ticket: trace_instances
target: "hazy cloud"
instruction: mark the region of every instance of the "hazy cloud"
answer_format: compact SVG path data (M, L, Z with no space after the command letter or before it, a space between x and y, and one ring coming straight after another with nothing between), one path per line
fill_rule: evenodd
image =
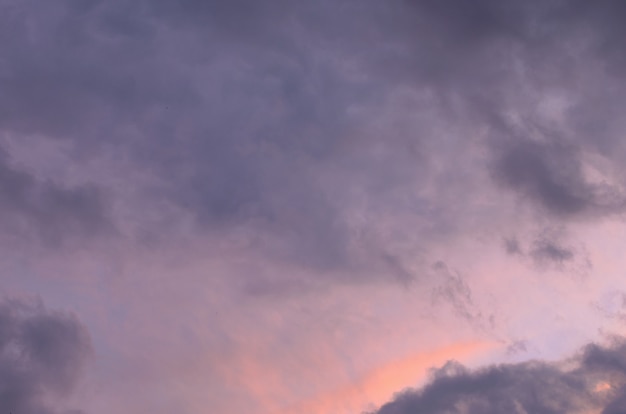
M439 284L432 290L432 299L433 303L443 302L451 306L456 316L471 324L477 329L488 331L494 328L494 315L484 315L477 304L473 301L471 288L467 281L459 272L449 268L446 264L440 261L432 266Z
M552 241L544 239L540 239L535 241L533 248L529 254L537 262L553 262L557 264L561 264L564 262L571 261L574 257L573 251L565 247L559 245Z
M508 254L512 255L523 254L523 252L518 239L513 237L514 238L505 238L503 242L505 250Z
M35 236L50 245L56 245L74 237L85 238L112 231L114 226L108 219L106 197L98 187L87 185L70 187L48 180L38 178L29 173L18 169L11 165L6 154L2 153L0 157L0 224L10 236L23 235Z

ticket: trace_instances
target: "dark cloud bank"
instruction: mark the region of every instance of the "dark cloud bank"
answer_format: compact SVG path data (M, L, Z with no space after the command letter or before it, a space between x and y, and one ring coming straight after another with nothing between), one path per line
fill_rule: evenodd
M71 315L46 310L41 304L26 303L18 300L2 300L0 304L0 408L3 412L17 414L59 414L80 413L76 411L67 411L54 408L57 401L69 396L77 382L91 351L89 336L84 327Z
M503 414L507 413L524 414L598 413L607 414L626 413L626 342L617 339L612 346L604 347L593 344L587 346L574 358L556 363L537 361L489 366L476 370L470 370L455 362L450 362L432 373L432 378L429 384L420 389L410 389L400 393L393 400L370 414Z
M281 1L64 1L52 2L3 0L0 4L0 130L11 135L31 135L73 143L73 158L95 158L104 149L132 162L138 172L156 177L153 186L128 181L134 187L153 215L165 214L158 205L177 212L179 221L191 219L198 233L223 236L232 232L249 235L246 246L265 255L313 269L319 275L328 270L352 266L406 279L405 258L427 250L429 242L461 233L482 215L468 201L502 192L543 218L564 224L622 214L626 203L619 184L625 175L621 162L626 154L620 114L626 109L624 85L626 59L621 42L625 9L621 0L581 1L409 0L328 2ZM74 231L93 233L105 223L114 228L116 217L107 217L103 205L128 202L104 191L99 181L78 190L34 182L8 170L3 177L21 193L4 192L16 201L0 214L11 216L15 209L47 238ZM601 159L616 180L591 181L584 171L590 159ZM394 249L384 234L415 240L410 252ZM142 221L144 233L167 240L169 235ZM568 260L562 253L542 247L537 254ZM387 219L398 214L415 222L411 227ZM29 191L39 194L26 200L22 194ZM366 217L365 225L353 217ZM472 160L471 152L484 154Z

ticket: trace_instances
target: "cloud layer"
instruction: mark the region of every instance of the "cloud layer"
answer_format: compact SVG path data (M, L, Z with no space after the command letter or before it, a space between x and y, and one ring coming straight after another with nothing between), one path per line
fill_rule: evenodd
M65 160L78 172L110 153L99 175L87 175L72 187L41 177L50 187L25 201L22 193L34 191L25 171L5 172L11 203L28 203L26 217L48 238L60 237L50 223L64 227L64 232L92 232L106 225L128 231L117 216L108 217L105 206L116 205L133 221L132 237L156 237L155 223L179 226L191 222L201 234L225 236L243 234L250 249L320 271L349 267L370 267L405 278L404 255L387 237L411 239L410 251L429 249L424 239L455 237L484 214L484 203L492 204L504 221L511 206L495 197L500 190L516 197L522 204L556 222L611 216L623 212L620 126L616 115L624 104L619 88L620 46L611 40L621 30L617 19L623 7L616 1L529 3L481 1L471 5L456 1L349 2L340 8L323 1L318 4L271 2L265 4L210 2L60 2L43 10L30 3L4 0L1 124L7 138L24 135L69 142ZM125 193L110 184L127 165L150 181L127 179ZM147 222L140 211L148 206L155 221ZM413 234L402 230L409 220Z

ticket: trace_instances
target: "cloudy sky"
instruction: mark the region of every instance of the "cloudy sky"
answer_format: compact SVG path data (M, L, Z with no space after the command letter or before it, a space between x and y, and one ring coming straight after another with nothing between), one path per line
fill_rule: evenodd
M626 412L626 222L626 2L617 0L0 0L0 407L14 414L205 414L290 414L545 413L616 414Z

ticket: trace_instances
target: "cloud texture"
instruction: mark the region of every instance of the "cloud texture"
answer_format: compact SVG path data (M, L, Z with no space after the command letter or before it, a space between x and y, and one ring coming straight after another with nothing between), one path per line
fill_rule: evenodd
M9 137L25 135L68 142L67 162L85 168L81 161L107 157L106 172L113 176L127 164L150 181L126 180L137 200L97 176L66 189L55 183L27 202L22 194L33 186L22 172L6 171L8 197L15 203L28 203L25 220L33 222L48 237L55 237L51 222L91 233L105 224L123 227L118 218L105 216L108 203L131 210L134 227L155 238L154 223L142 222L137 203L148 205L155 220L175 226L190 221L204 234L243 232L254 250L321 271L348 266L369 266L403 277L402 256L382 234L412 238L388 217L402 217L412 221L413 249L428 249L423 240L472 230L467 222L479 220L486 202L504 214L509 208L496 194L515 195L526 206L557 222L614 215L623 212L624 196L617 182L624 175L619 163L623 149L617 117L608 117L624 105L619 88L619 45L611 41L619 30L620 3L606 0L589 6L581 2L480 2L470 5L457 1L349 2L339 8L329 3L269 2L261 6L248 2L59 2L43 11L30 2L3 1L2 131Z
M622 388L596 394L586 377L609 374L589 362L593 352L617 356L623 346L587 348L571 367L522 359L554 360L609 333L623 334L623 246L626 193L625 89L626 53L622 45L626 8L622 0L355 0L337 1L235 0L0 0L0 255L1 293L9 297L40 296L53 307L68 308L89 327L98 359L76 401L85 412L207 412L283 414L317 406L315 414L360 412L369 403L380 405L391 396L359 384L378 384L380 391L419 383L426 362L404 372L396 362L418 355L439 355L433 365L457 354L469 368L450 364L424 390L407 394L380 410L484 410L569 411L592 407L608 410ZM7 364L23 381L22 405L27 412L47 409L48 371L72 382L85 345L81 326L72 318L23 305L6 307L11 340L33 367L33 375ZM36 335L51 336L34 357L24 331L37 318L48 318ZM37 361L56 349L74 349L61 368ZM555 385L533 400L531 375ZM378 372L397 372L411 384L380 380ZM563 399L578 389L579 399Z

